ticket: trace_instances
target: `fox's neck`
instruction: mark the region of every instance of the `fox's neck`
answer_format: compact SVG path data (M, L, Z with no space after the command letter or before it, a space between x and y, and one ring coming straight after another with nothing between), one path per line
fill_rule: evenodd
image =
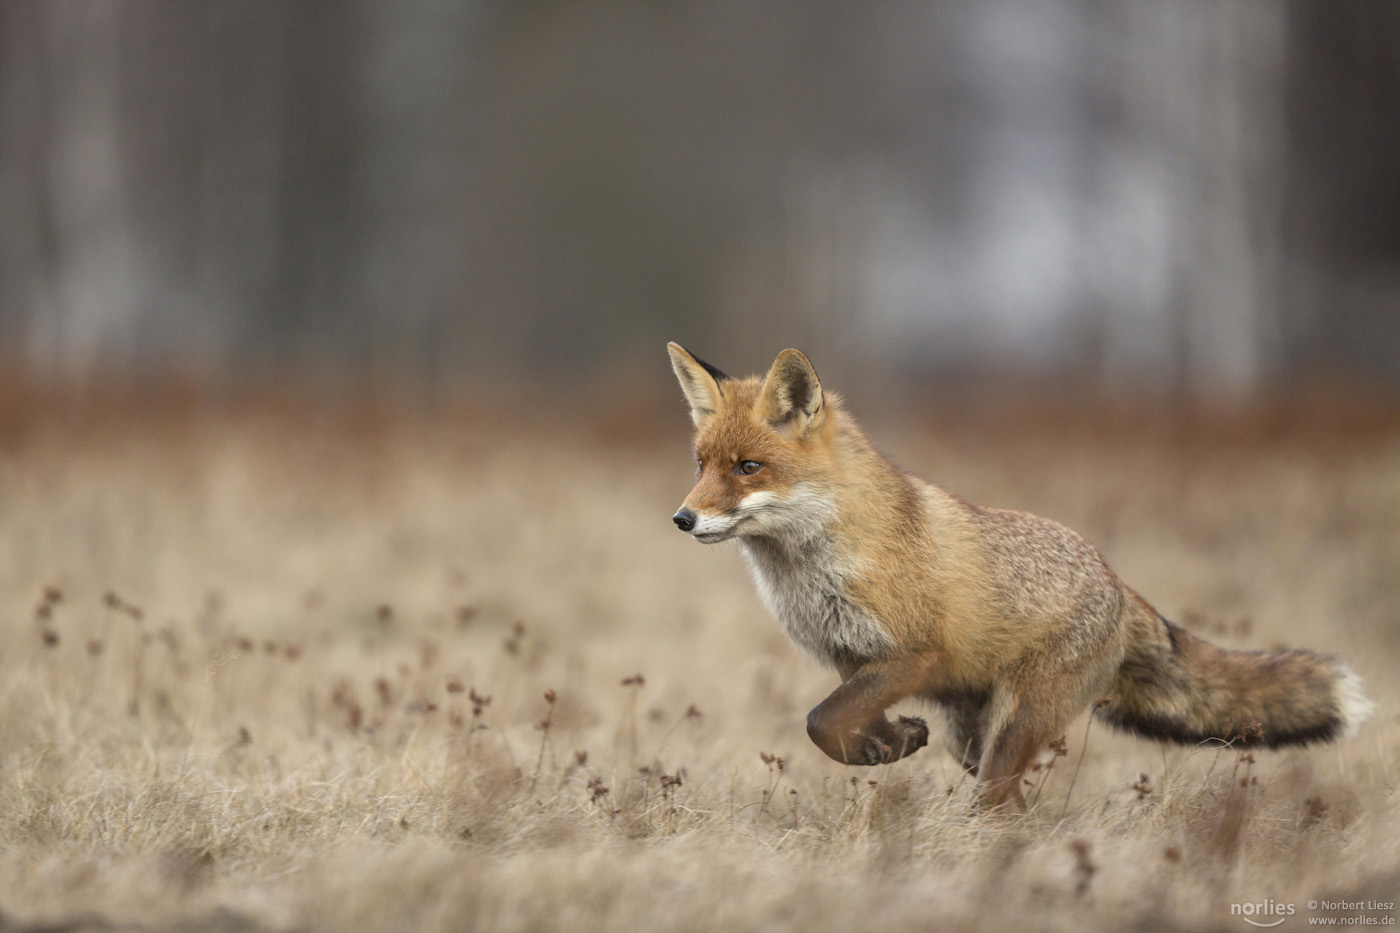
M850 582L857 575L856 557L841 546L841 535L833 533L839 510L836 500L811 492L800 522L794 522L782 535L745 537L739 543L763 602L782 625L787 635L799 646L824 663L836 667L855 665L884 656L895 646L891 637L869 612L857 605L850 595Z
M933 610L929 576L935 551L928 526L927 496L931 488L914 480L876 450L850 421L842 426L846 455L839 474L827 482L797 491L802 507L782 535L741 539L741 546L763 601L795 642L823 662L839 667L887 656L896 644L891 626L898 619ZM875 586L885 596L878 605L869 603L872 580L906 584Z

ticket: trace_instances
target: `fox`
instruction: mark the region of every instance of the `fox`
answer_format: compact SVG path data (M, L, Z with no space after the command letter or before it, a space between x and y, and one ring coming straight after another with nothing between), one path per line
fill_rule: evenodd
M1180 744L1225 743L1240 748L1304 745L1349 737L1374 709L1356 672L1335 658L1304 650L1244 651L1219 648L1169 621L1116 575L1092 543L1062 524L1030 513L979 506L905 472L872 445L835 392L824 389L809 358L798 349L783 349L765 375L733 378L671 341L668 353L693 422L696 483L672 518L676 527L703 544L736 541L763 602L795 645L838 674L841 682L806 718L807 734L824 755L849 766L897 762L929 744L929 726L921 716L887 717L888 708L909 697L942 707L947 751L976 780L978 802L989 809L1026 807L1021 787L1025 770L1086 709L1115 729Z

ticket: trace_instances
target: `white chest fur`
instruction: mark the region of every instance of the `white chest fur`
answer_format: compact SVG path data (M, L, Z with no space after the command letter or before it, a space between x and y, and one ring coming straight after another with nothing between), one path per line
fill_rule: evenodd
M881 625L849 599L846 589L851 569L835 555L828 539L819 535L798 540L764 537L743 538L740 544L762 600L793 641L824 664L856 663L884 656L895 646Z

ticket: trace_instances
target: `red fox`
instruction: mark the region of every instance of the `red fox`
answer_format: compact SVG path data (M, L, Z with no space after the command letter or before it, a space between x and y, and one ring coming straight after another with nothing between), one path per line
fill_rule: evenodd
M1156 739L1192 744L1214 739L1242 748L1330 741L1351 732L1372 710L1359 677L1339 661L1304 651L1257 652L1221 650L1166 620L1114 573L1091 543L1061 524L1026 513L977 506L905 473L875 449L799 349L784 349L765 376L734 379L671 342L668 351L696 429L697 483L672 518L677 527L705 544L736 539L764 602L796 644L839 673L842 682L807 718L808 735L827 756L852 766L895 762L926 745L929 729L920 717L886 718L888 707L909 696L937 703L946 713L948 750L978 779L984 805L1023 804L1021 775L1037 754L1089 706L1110 725Z

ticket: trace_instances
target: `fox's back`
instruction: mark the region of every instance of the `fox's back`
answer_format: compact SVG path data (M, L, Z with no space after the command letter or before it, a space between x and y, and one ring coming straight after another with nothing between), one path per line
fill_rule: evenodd
M985 572L983 600L990 624L1012 627L1032 651L1040 640L1053 640L1057 652L1072 658L1085 649L1122 641L1121 620L1127 595L1121 583L1095 547L1075 531L1055 521L1024 512L967 505Z

